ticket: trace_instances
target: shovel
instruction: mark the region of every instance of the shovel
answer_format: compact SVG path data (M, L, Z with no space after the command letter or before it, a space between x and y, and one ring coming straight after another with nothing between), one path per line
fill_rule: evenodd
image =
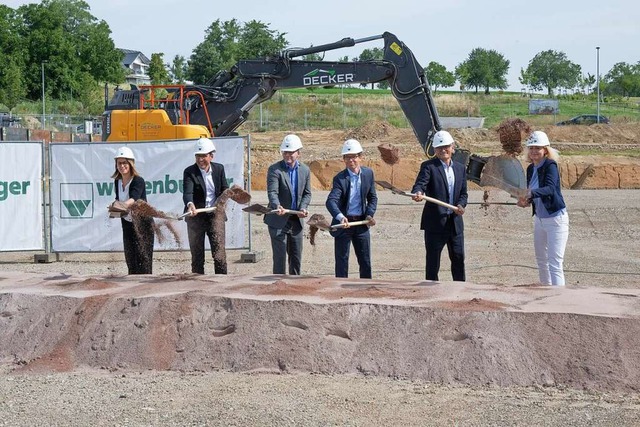
M349 227L362 225L366 225L370 224L370 220L363 220L359 221L353 221L348 223ZM344 228L347 226L343 223L339 223L331 226L329 227L333 230L337 229Z
M405 196L412 197L416 196L416 194L406 192L395 187L388 182L384 181L374 181L379 185L384 188L392 191L392 193ZM445 207L454 211L458 210L458 207L428 196L422 195L421 194L420 199L426 201Z
M249 206L244 208L242 210L251 214L262 215L278 213L277 209L272 210L265 206L258 204L253 204ZM284 209L284 214L301 214L304 212L296 210Z
M320 216L313 216L307 221L307 225L321 230L326 231L334 230L347 227L346 225L341 223L333 225L329 225L328 221L323 216L319 215ZM349 222L349 226L369 225L370 221L368 220L362 220L360 221L355 221Z
M489 186L498 188L506 192L515 198L525 197L526 193L526 180L522 166L518 160L508 155L502 155L500 156L493 156L487 159L486 165L483 166L479 184L483 187Z
M201 213L212 212L216 210L216 207L210 207L208 208L200 208L195 210L196 212L196 214ZM190 211L186 211L188 212L182 214L177 217L178 220L181 220L190 215Z
M385 181L374 181L379 185L384 188L392 191L392 193L406 196L411 197L415 196L415 194L406 192L395 187L391 184ZM433 198L426 196L422 195L421 199L446 207L453 210L457 207ZM494 205L516 205L516 203L508 202L467 202L468 205L478 204L483 206Z

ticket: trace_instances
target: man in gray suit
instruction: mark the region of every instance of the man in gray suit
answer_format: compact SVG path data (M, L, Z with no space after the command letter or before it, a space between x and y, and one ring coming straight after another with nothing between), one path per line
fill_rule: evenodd
M303 239L303 223L302 219L308 215L307 209L311 200L310 171L308 167L299 161L302 142L297 135L289 134L283 140L280 147L283 160L273 164L269 167L267 175L267 190L270 209L279 211L275 214L266 214L263 221L268 225L273 255L273 274L284 274L288 257L289 275L300 275L301 266ZM288 214L285 210L294 210L302 212L298 214Z

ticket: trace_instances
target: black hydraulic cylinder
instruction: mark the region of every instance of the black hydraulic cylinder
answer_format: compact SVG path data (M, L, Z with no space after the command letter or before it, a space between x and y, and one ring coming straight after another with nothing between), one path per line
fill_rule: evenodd
M312 46L308 48L298 49L292 49L284 51L284 56L291 58L297 57L320 52L354 46L357 42L352 38L344 38L337 42L316 46Z

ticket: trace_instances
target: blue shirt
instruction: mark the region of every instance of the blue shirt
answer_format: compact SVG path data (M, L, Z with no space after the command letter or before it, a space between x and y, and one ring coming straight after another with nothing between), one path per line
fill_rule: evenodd
M347 213L348 216L359 216L363 214L363 210L361 192L361 173L355 174L351 170L347 169L349 174L350 184L350 189Z
M299 164L297 160L292 168L285 163L288 172L292 191L291 198L292 201L290 210L297 210L297 196L298 190L297 192L298 184L298 168Z

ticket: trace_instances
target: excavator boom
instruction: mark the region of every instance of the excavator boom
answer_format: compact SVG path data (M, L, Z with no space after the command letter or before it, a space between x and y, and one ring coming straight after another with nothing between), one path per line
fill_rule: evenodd
M168 120L175 126L203 125L215 136L231 135L247 118L250 110L255 106L268 100L280 89L333 86L387 81L392 92L412 127L418 141L429 157L433 156L431 141L433 134L442 128L423 68L417 61L410 49L393 34L386 32L381 35L358 39L346 38L334 43L301 49L288 49L273 57L264 59L241 60L229 70L221 72L204 85L177 86L173 89L165 87L170 96L158 106L151 106L148 110L159 109L166 111ZM154 87L142 87L138 89L117 91L105 110L104 139L113 140L118 133L123 138L128 135L115 123L116 111L127 110L131 116L133 111L145 109L145 93L151 92ZM345 62L293 60L304 55L342 48L378 39L384 39L384 57L380 60ZM136 127L129 121L128 128ZM159 128L164 125L146 126Z

